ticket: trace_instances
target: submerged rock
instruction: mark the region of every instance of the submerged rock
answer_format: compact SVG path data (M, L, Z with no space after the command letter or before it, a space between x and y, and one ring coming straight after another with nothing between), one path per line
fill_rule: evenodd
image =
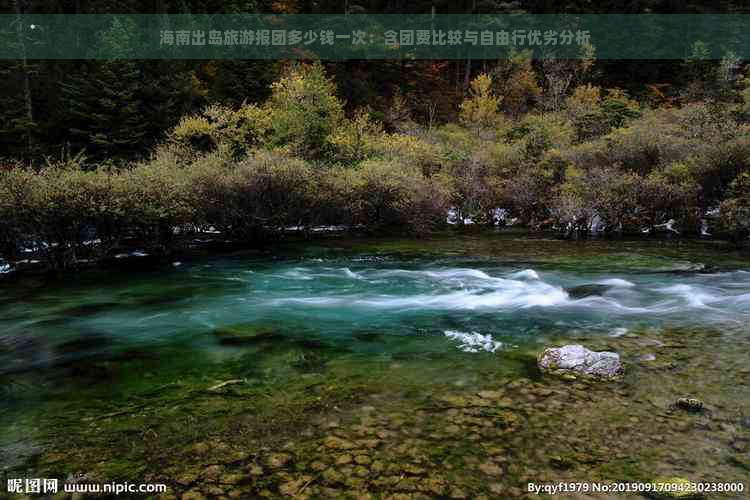
M703 410L704 405L702 401L698 399L694 398L685 397L683 398L679 398L675 404L675 407L689 412L699 412Z
M220 343L227 345L238 345L257 342L273 338L278 335L278 331L274 327L251 325L234 325L213 330L213 335L218 339Z
M191 490L183 494L181 498L184 500L204 500L207 498L198 490Z
M323 446L329 449L338 450L350 450L356 447L355 446L354 443L336 436L328 436L323 442Z
M538 365L541 371L558 375L577 376L606 380L614 379L623 374L624 369L618 354L611 352L597 352L589 350L580 345L568 345L558 348L547 348L538 356Z
M580 299L592 296L600 296L607 292L613 286L604 284L587 284L568 288L565 290L571 299Z
M216 482L222 474L224 470L222 466L218 465L212 465L207 467L203 470L201 474L202 478L206 481L212 482Z
M480 464L478 467L481 472L487 475L494 476L502 476L503 472L501 468L496 464L489 462L485 462L487 463Z
M292 455L285 453L274 453L267 457L266 461L266 465L272 469L277 469L285 467L292 459Z
M285 496L296 496L300 491L305 484L305 479L299 479L297 480L292 480L279 485L279 493Z

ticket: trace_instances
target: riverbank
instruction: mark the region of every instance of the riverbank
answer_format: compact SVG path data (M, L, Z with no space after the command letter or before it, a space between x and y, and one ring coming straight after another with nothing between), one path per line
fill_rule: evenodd
M295 247L306 245L335 246L341 240L347 247L363 249L378 247L381 242L396 241L408 242L414 236L401 232L367 232L363 227L331 226L320 226L307 231L291 228L281 237L260 246L248 246L246 242L232 240L218 231L198 232L191 235L169 252L164 254L150 254L145 245L135 241L128 242L99 259L79 259L77 266L64 270L49 269L39 252L33 248L25 249L21 259L11 262L0 259L0 280L33 275L68 276L83 272L102 270L126 271L151 270L214 258L248 255L271 256L277 252L283 255L294 252ZM591 235L584 238L568 238L562 233L555 231L535 231L521 227L489 227L469 225L449 228L426 235L421 239L451 245L450 240L454 239L460 244L455 246L458 252L461 244L476 238L499 238L504 241L516 239L528 239L548 245L552 242L580 249L582 244L592 246L592 251L618 243L622 245L622 253L631 246L640 244L670 251L686 246L714 250L742 259L750 257L750 248L742 248L729 241L712 238L666 234L644 235ZM95 247L100 242L92 241L89 246ZM404 242L404 249L409 250L410 244ZM419 247L412 245L412 251Z

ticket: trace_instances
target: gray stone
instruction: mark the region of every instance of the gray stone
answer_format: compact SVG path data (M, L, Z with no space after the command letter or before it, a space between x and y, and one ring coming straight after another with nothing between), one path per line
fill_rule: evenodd
M581 299L593 296L600 296L604 294L612 288L611 285L601 284L586 284L564 289L571 299Z
M597 352L589 350L580 345L567 345L557 348L547 348L538 356L538 365L541 371L558 375L569 375L606 380L616 378L623 374L624 370L623 365L618 354L611 352Z

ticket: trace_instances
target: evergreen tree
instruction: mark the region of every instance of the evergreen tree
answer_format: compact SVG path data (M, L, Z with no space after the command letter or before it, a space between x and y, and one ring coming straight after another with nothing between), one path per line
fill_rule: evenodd
M90 64L88 71L83 71L70 77L63 87L65 112L68 116L69 142L74 151L85 150L94 158L119 158L132 156L138 153L143 143L147 128L144 118L144 105L141 99L141 73L136 63L132 61L102 61Z

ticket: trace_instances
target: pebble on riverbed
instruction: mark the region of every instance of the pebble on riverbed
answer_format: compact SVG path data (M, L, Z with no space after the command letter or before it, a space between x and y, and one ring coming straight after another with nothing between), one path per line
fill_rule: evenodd
M661 491L648 492L647 497L659 500L681 499L682 500L695 500L705 498L702 494L692 492L691 484L690 480L678 477L660 478L652 482L657 485L660 485Z
M699 399L687 397L684 397L677 400L674 407L690 412L695 413L699 412L703 410L704 406L703 402Z

